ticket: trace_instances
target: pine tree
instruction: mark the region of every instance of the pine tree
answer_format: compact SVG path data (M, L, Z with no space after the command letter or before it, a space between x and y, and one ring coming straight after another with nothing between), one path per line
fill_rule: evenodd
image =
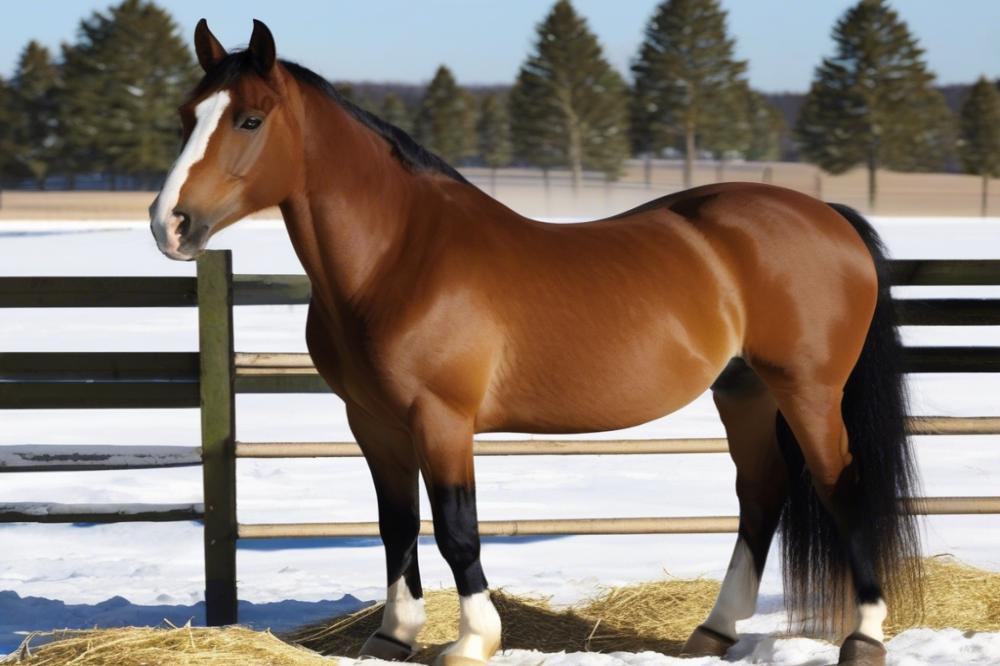
M46 179L53 167L57 137L56 97L59 80L59 71L46 48L32 39L22 51L16 70L11 82L11 123L10 134L12 170L15 176L32 178L40 189L44 189Z
M495 192L496 178L496 170L509 164L512 156L509 119L506 104L500 100L497 94L487 94L481 102L477 131L478 137L479 153L484 162L491 170L491 187Z
M874 209L877 196L876 171L881 166L904 171L940 168L948 157L952 136L951 117L941 94L933 88L933 75L927 70L922 51L906 25L884 0L861 0L844 14L834 27L836 54L820 64L797 121L796 134L803 156L831 173L842 173L858 165L867 166L869 181L869 207Z
M12 108L13 104L13 94L7 82L0 76L0 191L7 181L14 178L16 169L14 161L15 152L12 128L13 122Z
M959 156L966 173L980 175L982 179L981 194L981 214L986 217L988 208L988 191L989 179L1000 175L1000 93L994 84L982 76L971 89L967 98L963 104L960 112L961 138L959 145Z
M369 110L374 107L373 103L365 93L363 89L359 91L354 84L347 82L334 82L333 87L342 98L363 109Z
M438 68L421 101L415 119L415 138L450 163L457 163L475 152L475 135L474 131L475 113L474 103L468 93L460 88L450 70L443 65Z
M724 115L714 115L705 119L697 133L697 145L711 153L718 163L718 170L721 175L724 162L731 157L743 155L747 152L752 137L749 113L750 98L753 93L745 83L740 82L737 89L732 91L733 102L731 113Z
M517 157L546 169L559 165L569 165L575 186L579 185L584 167L603 171L609 179L617 177L628 154L626 88L621 77L604 58L601 45L583 18L578 15L568 0L558 0L549 14L537 28L537 39L534 50L522 66L510 95L510 109L512 140Z
M67 158L77 170L84 171L100 170L111 174L113 187L116 174L138 177L148 186L168 169L177 154L179 132L176 108L197 79L197 71L185 40L179 35L177 26L166 11L146 0L124 0L121 4L110 7L106 13L96 12L80 23L77 43L64 49L65 94L62 107Z
M693 164L700 144L717 154L747 141L748 128L744 103L748 88L745 79L746 63L734 58L734 41L728 36L725 12L716 0L665 0L656 9L645 30L645 37L632 68L635 83L630 105L633 149L648 156L669 147L681 147L684 154L684 185L690 187L693 181Z
M769 161L778 159L780 155L780 142L782 133L785 128L784 118L779 109L765 99L760 93L750 90L746 100L747 115L750 129L748 142L743 153L745 159L751 161Z
M410 112L401 98L394 93L390 92L383 98L380 108L380 115L383 119L392 124L407 132L412 131L412 124Z

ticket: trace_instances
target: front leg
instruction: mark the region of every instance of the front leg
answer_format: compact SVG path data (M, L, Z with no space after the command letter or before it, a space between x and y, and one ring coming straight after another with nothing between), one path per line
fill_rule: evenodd
M385 548L387 579L387 594L381 626L366 642L360 655L387 660L406 660L417 651L416 638L426 620L417 557L417 543L420 524L419 510L418 465L412 439L406 432L385 427L356 407L349 404L347 411L350 426L367 460L374 482L378 503L380 534Z
M487 662L500 647L501 631L500 619L490 599L487 583L480 561L480 543L476 504L472 444L473 438L472 419L432 396L417 400L413 411L411 425L432 508L435 537L440 551L452 570L460 600L460 621L459 638L438 657L440 666L466 666Z

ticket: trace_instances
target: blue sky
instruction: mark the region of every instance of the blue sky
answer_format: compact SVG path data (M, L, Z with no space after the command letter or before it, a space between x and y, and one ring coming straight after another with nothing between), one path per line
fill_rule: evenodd
M160 3L170 9L185 36L191 35L198 18L206 17L216 35L229 48L246 43L254 16L265 21L275 33L279 54L335 79L416 82L427 81L439 63L448 63L462 83L510 83L534 38L534 26L544 17L553 0L243 0L237 3L178 0ZM751 84L764 91L805 91L820 57L832 53L831 26L853 0L721 0L729 13L729 30L737 39L738 56L748 59ZM941 83L969 82L982 75L1000 77L1000 0L895 0L894 4L926 50L929 63ZM5 4L0 30L0 75L9 76L24 43L32 37L55 49L60 42L73 40L80 17L113 4L105 0L34 0ZM625 73L657 0L573 0L598 35L612 64Z

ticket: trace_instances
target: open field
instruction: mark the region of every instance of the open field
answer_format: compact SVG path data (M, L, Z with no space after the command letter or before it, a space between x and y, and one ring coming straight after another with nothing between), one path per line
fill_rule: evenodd
M539 170L514 168L498 170L495 182L486 168L463 168L463 173L473 182L522 214L537 217L565 216L594 218L617 213L655 198L682 189L680 164L672 161L655 161L646 184L645 166L641 161L631 160L619 182L607 183L597 176L586 178L580 189L574 193L566 171L550 171L547 187ZM875 212L880 215L933 216L979 216L981 180L977 177L957 174L923 174L880 171L879 176L879 203ZM0 196L0 220L52 219L71 220L137 220L147 217L147 209L155 196L155 192L61 192L5 191ZM860 169L838 176L825 175L814 166L798 163L731 163L721 168L715 163L700 163L695 174L695 184L737 180L771 183L795 189L826 200L844 203L867 213L867 173ZM990 212L1000 215L1000 180L991 182ZM253 216L261 218L280 218L278 209L270 209Z

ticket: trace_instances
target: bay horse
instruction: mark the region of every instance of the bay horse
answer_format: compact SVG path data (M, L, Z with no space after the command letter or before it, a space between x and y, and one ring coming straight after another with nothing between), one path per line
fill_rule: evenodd
M193 260L214 233L253 212L277 204L313 289L306 327L307 347L322 377L342 400L374 480L389 585L381 628L366 641L362 654L389 659L408 659L425 618L417 559L419 475L423 476L432 508L435 539L460 593L460 636L439 658L449 666L487 662L500 646L501 628L481 565L473 465L473 435L485 432L581 433L630 427L675 411L711 387L736 467L740 518L736 545L715 607L684 645L685 655L723 655L737 640L736 622L753 614L760 578L773 535L781 527L786 593L791 607L816 620L848 605L857 617L841 648L840 664L884 664L885 594L916 576L917 529L900 504L916 483L904 428L905 402L883 250L874 229L856 212L784 188L752 183L713 184L670 195L606 220L556 225L525 218L484 193L400 130L342 98L326 80L299 65L277 59L273 36L256 20L248 49L227 53L202 20L195 30L196 54L206 75L179 109L185 144L151 210L151 229L161 251L172 259Z

